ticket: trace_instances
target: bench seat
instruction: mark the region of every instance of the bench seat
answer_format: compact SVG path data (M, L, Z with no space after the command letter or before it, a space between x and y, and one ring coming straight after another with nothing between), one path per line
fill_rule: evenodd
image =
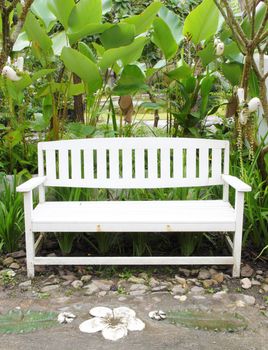
M197 231L201 232L206 231L235 231L235 210L229 203L222 200L207 200L185 201L181 200L179 201L102 201L80 202L46 202L37 205L32 214L32 228L33 232L121 232L143 232L154 231L156 232Z

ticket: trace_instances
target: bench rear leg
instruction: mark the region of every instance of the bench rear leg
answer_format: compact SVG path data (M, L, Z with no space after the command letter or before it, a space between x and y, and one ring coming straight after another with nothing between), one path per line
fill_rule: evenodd
M236 229L234 234L233 245L233 256L234 260L233 271L232 277L240 277L241 254L242 246L243 221L244 201L244 193L242 192L237 192L236 195L235 205L236 221Z
M35 248L34 245L34 234L31 229L27 229L25 233L26 237L26 250L27 268L27 274L28 278L33 278L35 274L34 265Z

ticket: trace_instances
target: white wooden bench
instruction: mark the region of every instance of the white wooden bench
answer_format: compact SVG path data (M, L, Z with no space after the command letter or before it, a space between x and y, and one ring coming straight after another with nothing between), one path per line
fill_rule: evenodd
M71 140L44 142L38 143L38 163L39 175L17 187L17 191L24 193L25 226L28 276L33 278L35 265L142 265L213 264L226 264L233 265L233 276L238 277L240 272L242 233L243 225L244 192L251 191L251 187L235 177L229 175L229 142L220 140L173 138L99 138L95 139ZM232 256L204 257L54 257L39 257L35 255L34 232L102 232L235 232L232 244ZM45 188L49 186L116 189L161 188L189 187L223 185L223 198L218 200L138 201L45 202ZM234 209L229 202L229 185L235 189L236 196ZM32 191L39 187L39 204L33 209Z

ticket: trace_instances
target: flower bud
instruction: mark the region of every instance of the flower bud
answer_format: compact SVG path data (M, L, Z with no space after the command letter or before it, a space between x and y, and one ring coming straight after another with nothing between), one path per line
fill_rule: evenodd
M255 97L251 99L248 103L248 108L249 112L253 112L257 111L260 106L261 108L261 102L259 98L257 97Z
M224 44L223 42L219 42L216 47L216 54L217 56L221 56L224 52Z
M19 77L15 71L15 70L8 66L5 66L2 71L2 75L13 81L17 81L21 79L21 77Z

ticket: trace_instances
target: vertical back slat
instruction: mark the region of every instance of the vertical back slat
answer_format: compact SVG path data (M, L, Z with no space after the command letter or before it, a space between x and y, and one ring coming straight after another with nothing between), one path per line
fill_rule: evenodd
M161 148L160 159L161 165L160 169L161 173L161 178L165 179L166 178L170 178L170 148Z
M106 154L106 150L103 148L99 148L101 149L97 149L97 179L104 180L107 178L107 167Z
M55 180L56 178L56 164L55 149L50 149L46 150L46 175L49 180Z
M109 149L109 153L110 171L110 179L113 180L118 180L119 178L119 149L114 147L114 148Z
M62 180L67 180L69 177L69 171L68 154L68 150L66 149L60 149L59 152L59 179Z
M44 155L43 150L40 145L39 143L38 148L38 175L40 176L44 176Z
M144 155L144 149L141 148L137 148L135 151L135 178L138 179L142 179L142 181L145 177L145 172Z
M125 148L127 149L123 149L123 178L127 180L128 179L132 179L132 149L130 148Z
M93 157L93 149L91 148L88 148L84 149L84 176L85 180L91 180L94 178L94 174Z
M203 148L199 148L199 178L202 179L207 179L208 177L208 162L209 164L208 155L208 147L201 147Z
M75 180L80 180L81 178L81 160L80 151L82 151L78 148L75 148L71 150L71 167L72 179Z
M187 149L186 158L186 177L189 178L196 178L196 149L191 147Z
M222 173L221 166L222 156L222 152L221 148L213 148L212 151L212 178L218 178L220 177Z
M175 179L182 179L183 177L183 149L180 147L175 147L173 153L173 175Z
M157 149L155 148L150 148L152 149L148 149L148 178L151 179L156 179L157 177Z

